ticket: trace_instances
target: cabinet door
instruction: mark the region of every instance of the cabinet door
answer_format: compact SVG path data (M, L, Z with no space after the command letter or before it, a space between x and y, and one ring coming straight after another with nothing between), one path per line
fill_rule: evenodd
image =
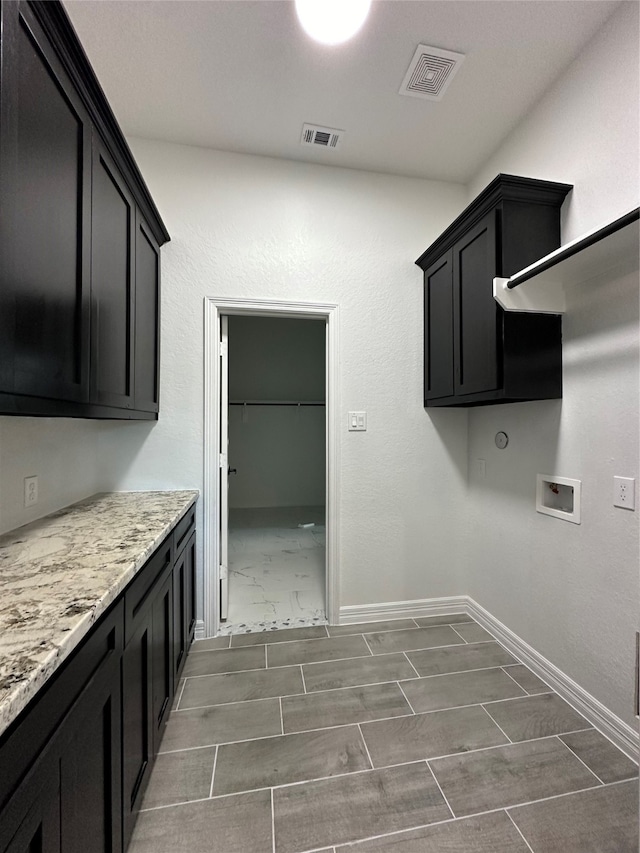
M93 159L92 222L91 339L91 402L123 408L134 408L133 346L134 342L134 259L135 209L132 197L112 160L101 142L94 136Z
M188 629L187 624L187 601L188 597L187 580L187 568L186 564L187 550L186 548L176 561L173 572L173 669L174 685L178 681L186 658Z
M0 152L0 391L79 402L89 399L89 299L90 253L91 133L90 121L61 63L26 3L2 2Z
M173 698L173 600L172 575L169 576L154 599L152 606L153 639L152 650L152 702L153 748L154 754L158 751L164 728L170 711Z
M187 587L186 592L186 601L187 613L186 617L187 633L187 653L191 643L194 638L196 623L196 570L197 566L196 561L196 533L194 532L190 538L185 551L185 567Z
M453 246L453 278L455 391L459 396L497 389L501 382L501 352L499 346L499 307L493 298L493 279L498 273L496 265L496 211L490 211Z
M125 648L122 662L123 708L123 767L122 771L123 785L122 799L124 848L128 844L151 768L153 752L152 723L152 685L151 681L152 663L152 611L149 607L145 617L140 623Z
M424 272L424 400L453 396L454 391L453 368L454 345L453 336L453 301L452 254L450 250Z
M0 853L61 853L60 812L60 782L59 767L57 763L46 761L37 764L0 816Z
M120 654L114 656L96 674L78 702L67 724L71 728L72 736L65 746L61 759L61 828L63 853L122 853L122 762Z
M159 407L159 388L160 302L160 251L157 243L138 212L136 228L136 271L135 294L135 409L141 411L157 412Z

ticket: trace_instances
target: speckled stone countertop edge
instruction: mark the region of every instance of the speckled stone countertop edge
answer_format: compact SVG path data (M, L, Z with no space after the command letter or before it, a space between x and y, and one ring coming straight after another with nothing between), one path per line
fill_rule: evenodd
M153 537L102 596L98 597L88 612L80 615L74 625L65 631L62 642L56 645L43 660L30 671L25 679L15 684L9 695L0 698L0 738L51 677L69 657L87 635L92 627L117 599L160 544L197 501L199 497L198 490L176 490L164 492L159 491L149 492L117 493L140 496L165 494L174 496L178 493L185 496L185 502L164 525L160 532L154 532ZM55 516L63 511L58 511L32 524L37 524ZM4 537L20 532L22 528L3 534Z

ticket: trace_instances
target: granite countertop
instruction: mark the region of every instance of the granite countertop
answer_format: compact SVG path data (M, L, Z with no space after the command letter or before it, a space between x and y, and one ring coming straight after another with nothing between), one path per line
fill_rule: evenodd
M198 491L158 491L98 494L0 536L0 735L6 729L88 632L90 628L123 590L164 538L198 498Z

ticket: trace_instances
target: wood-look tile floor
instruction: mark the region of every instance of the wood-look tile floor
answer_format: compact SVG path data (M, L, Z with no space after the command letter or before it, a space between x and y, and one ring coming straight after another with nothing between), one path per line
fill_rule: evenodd
M443 617L246 634L196 642L191 650L128 853L374 853L638 853L638 767L470 618L459 614Z

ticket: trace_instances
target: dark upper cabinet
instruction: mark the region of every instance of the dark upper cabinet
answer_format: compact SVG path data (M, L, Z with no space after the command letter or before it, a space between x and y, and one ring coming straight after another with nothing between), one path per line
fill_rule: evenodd
M123 408L134 408L133 350L134 344L135 274L134 266L135 212L134 201L110 156L97 139L94 146L93 168L92 215L91 338L91 399L95 403Z
M152 419L158 416L160 246L170 238L64 10L58 0L2 0L0 14L0 414L21 414Z
M139 213L136 224L135 245L136 268L135 273L135 375L134 379L135 397L135 408L140 411L157 412L159 408L160 289L160 248L152 233Z
M62 401L88 401L89 384L88 319L90 275L91 127L88 115L63 66L27 5L2 4L2 132L0 162L1 197L0 252L2 259L2 286L0 290L0 374L3 390L23 395L54 397Z
M561 316L507 313L493 300L493 277L509 276L560 246L560 209L570 185L500 174L431 246L416 262L424 270L424 406L471 406L562 397Z

